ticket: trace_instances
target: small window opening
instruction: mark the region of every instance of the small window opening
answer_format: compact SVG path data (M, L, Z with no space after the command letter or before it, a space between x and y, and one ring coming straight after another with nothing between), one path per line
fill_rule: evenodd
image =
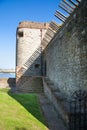
M40 64L35 64L35 68L38 69L40 66Z
M23 37L23 32L18 32L18 36L21 37Z

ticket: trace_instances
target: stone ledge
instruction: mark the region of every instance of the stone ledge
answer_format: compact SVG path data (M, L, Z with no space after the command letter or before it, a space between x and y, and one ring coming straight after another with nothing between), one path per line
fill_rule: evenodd
M33 28L36 29L34 28L39 29L47 29L49 27L49 23L42 23L36 22L26 21L22 21L24 22L20 22L18 28L18 29L21 28Z

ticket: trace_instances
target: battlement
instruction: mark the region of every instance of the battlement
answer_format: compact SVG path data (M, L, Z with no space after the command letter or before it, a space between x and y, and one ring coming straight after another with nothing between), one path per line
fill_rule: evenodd
M49 27L49 23L42 23L36 22L26 21L22 21L24 22L20 22L18 28L18 29L21 28L33 28L36 29L34 28L39 29L47 29Z

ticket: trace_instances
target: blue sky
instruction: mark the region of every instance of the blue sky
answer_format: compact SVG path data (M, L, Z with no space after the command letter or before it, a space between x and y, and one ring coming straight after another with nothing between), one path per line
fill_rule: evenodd
M59 22L57 18L54 15L55 12L58 8L58 4L59 4L61 0L0 0L0 68L15 68L15 61L16 53L15 55L16 49L16 29L19 23L19 22L23 21L27 21L44 22L49 22L53 20L57 22L57 23Z

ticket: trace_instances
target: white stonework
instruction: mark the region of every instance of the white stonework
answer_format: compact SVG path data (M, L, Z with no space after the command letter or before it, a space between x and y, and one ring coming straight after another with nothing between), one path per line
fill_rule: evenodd
M42 30L42 31L39 29L33 29L25 28L22 28L18 29L18 32L23 32L23 37L19 37L17 34L17 66L22 66L32 55L36 50L37 49L40 47L41 43L41 41L46 31L47 30Z
M49 24L48 23L44 23L28 22L21 22L18 27L17 29L16 40L16 77L19 79L22 75L27 76L41 76L41 64L42 66L41 59L41 55L42 47L41 42L47 30Z

